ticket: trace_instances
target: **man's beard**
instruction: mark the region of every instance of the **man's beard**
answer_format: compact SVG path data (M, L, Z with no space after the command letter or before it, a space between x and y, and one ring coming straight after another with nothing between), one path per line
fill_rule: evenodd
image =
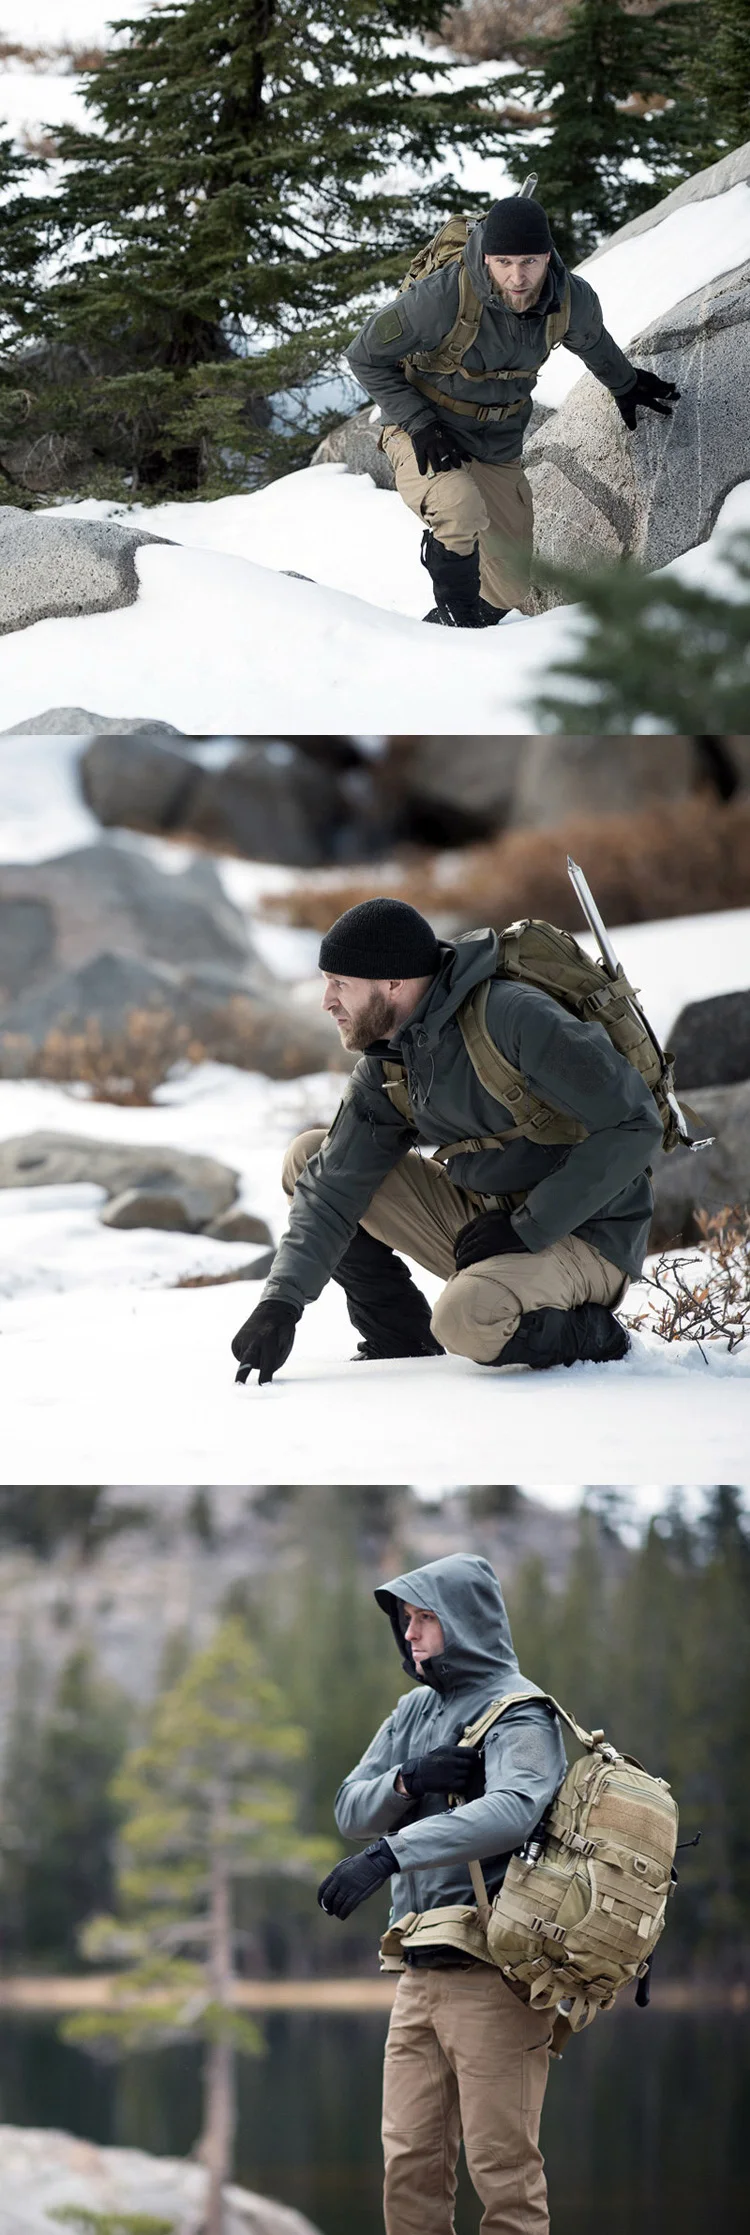
M342 1044L347 1050L363 1052L376 1041L389 1038L397 1017L396 1007L379 991L374 991L366 1006L350 1024L339 1027Z
M529 296L525 298L523 305L524 311L533 308L540 296L546 276L546 271L534 289ZM507 307L514 309L517 305L509 290L501 286L497 289Z

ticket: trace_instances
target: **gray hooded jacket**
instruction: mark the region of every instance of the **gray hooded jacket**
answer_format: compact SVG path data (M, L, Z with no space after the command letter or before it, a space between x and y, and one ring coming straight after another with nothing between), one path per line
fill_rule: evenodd
M471 374L486 372L486 381L471 380L470 399L480 405L521 403L522 408L506 420L484 423L440 409L409 383L402 368L403 359L435 349L453 327L459 307L459 258L415 283L367 321L348 351L348 362L358 382L379 406L385 423L399 425L410 433L437 418L456 435L467 457L504 464L520 458L524 433L531 415L534 378L529 372L545 357L545 317L562 306L566 276L571 292L570 322L563 343L617 397L635 383L636 370L604 327L600 301L587 279L569 273L554 248L538 302L527 312L516 312L505 305L484 262L484 220L472 230L463 253L476 292L485 306L475 341L462 360ZM430 383L466 402L467 384L460 372L450 375L429 373ZM496 378L497 369L518 371L518 380Z
M636 1278L642 1269L654 1201L647 1169L662 1143L662 1125L652 1094L632 1065L616 1051L602 1025L578 1021L548 994L500 977L491 983L486 1022L499 1050L543 1096L587 1125L588 1137L572 1147L544 1146L517 1138L502 1148L462 1154L450 1161L450 1178L493 1204L499 1196L527 1191L524 1203L512 1213L512 1223L533 1253L570 1234L579 1234L625 1274ZM441 947L441 965L421 1004L388 1043L377 1043L359 1059L327 1136L297 1182L289 1217L264 1293L304 1305L317 1297L337 1265L377 1188L410 1149L494 1135L512 1125L512 1113L481 1086L467 1054L455 1012L474 985L492 975L498 955L497 934L482 929ZM384 1091L383 1059L399 1059L406 1068L414 1126L401 1116Z
M376 1601L389 1616L403 1666L419 1687L403 1696L335 1797L335 1820L343 1838L387 1838L400 1869L391 1881L393 1922L407 1913L474 1901L468 1862L479 1858L491 1897L502 1883L510 1853L524 1842L554 1796L565 1774L566 1757L558 1719L544 1703L544 1694L519 1672L500 1585L491 1565L481 1557L453 1554L395 1578L375 1591ZM528 1693L528 1703L510 1709L484 1741L485 1793L451 1811L442 1795L429 1795L418 1802L395 1793L395 1780L403 1763L437 1747L454 1743L494 1700L510 1692ZM442 1656L424 1663L419 1678L404 1633L403 1602L437 1613L445 1636Z

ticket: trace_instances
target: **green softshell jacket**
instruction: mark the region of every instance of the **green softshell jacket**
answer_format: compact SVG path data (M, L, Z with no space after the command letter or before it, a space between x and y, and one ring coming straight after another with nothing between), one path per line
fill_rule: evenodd
M568 274L559 253L553 249L539 300L529 312L516 312L506 306L491 280L483 252L484 221L472 230L463 253L475 290L485 306L475 342L462 359L468 372L488 374L485 382L472 380L470 388L460 373L424 375L447 394L482 405L522 403L523 408L506 420L483 424L438 408L410 384L402 368L402 359L435 349L453 327L459 308L459 258L415 283L367 321L347 352L349 365L361 387L379 405L384 423L398 425L411 434L437 418L456 435L467 458L506 464L519 458L533 404L529 381L492 378L496 368L520 371L538 365L545 352L544 326L547 315L562 306L566 275L572 292L570 322L563 344L617 397L635 385L636 370L604 327L600 302L590 283L579 275Z
M386 1837L400 1868L391 1882L393 1923L412 1912L475 1901L467 1863L480 1858L491 1897L502 1883L510 1852L522 1844L539 1820L565 1776L566 1757L558 1719L545 1705L539 1689L520 1674L500 1585L490 1563L478 1556L459 1554L439 1559L378 1587L375 1600L389 1616L402 1663L419 1687L402 1697L336 1795L334 1816L341 1835L349 1839ZM529 1693L529 1701L510 1710L484 1741L485 1790L482 1796L450 1811L442 1794L428 1795L418 1802L394 1793L395 1778L406 1760L451 1743L496 1699L511 1692ZM419 1678L404 1632L403 1601L437 1613L444 1635L443 1655L424 1664Z
M635 1068L615 1050L602 1024L580 1022L542 991L498 977L490 987L486 1022L498 1048L541 1095L586 1125L589 1137L571 1147L543 1146L518 1138L503 1148L461 1154L449 1163L450 1178L487 1198L527 1191L511 1220L528 1249L537 1253L568 1234L578 1234L630 1278L641 1274L654 1200L647 1170L662 1144L662 1125L654 1098ZM388 1043L377 1043L358 1060L329 1133L297 1181L289 1216L264 1292L304 1306L320 1296L380 1183L411 1149L494 1135L513 1125L512 1113L481 1086L467 1054L455 1012L473 987L492 975L499 952L496 932L482 929L441 946L441 966L420 1006ZM400 1115L385 1093L384 1060L399 1060L406 1068L414 1125Z

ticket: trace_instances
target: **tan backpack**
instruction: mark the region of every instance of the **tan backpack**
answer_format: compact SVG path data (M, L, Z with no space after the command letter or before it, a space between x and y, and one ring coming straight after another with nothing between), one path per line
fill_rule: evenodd
M480 219L454 214L415 256L400 286L399 293L449 263L459 262L459 308L454 325L433 351L413 353L404 363L405 374L426 398L459 415L472 417L484 423L501 420L524 409L527 397L506 405L488 406L453 398L421 377L430 371L445 375L459 374L466 382L487 381L488 372L469 372L462 361L475 342L485 306L474 287L463 253L468 238ZM570 285L566 274L562 306L546 317L543 351L535 366L519 369L492 368L492 380L528 380L530 391L551 350L562 342L569 326L571 308Z
M571 1729L585 1752L568 1770L551 1805L522 1850L511 1855L500 1891L490 1904L480 1863L469 1864L477 1908L457 1906L409 1915L387 1931L380 1945L384 1969L403 1967L403 1949L451 1944L499 1968L521 1998L537 2007L551 2010L564 2003L553 2024L553 2052L558 2054L570 2034L583 2029L629 1982L644 1979L665 1922L666 1905L672 1889L679 1814L668 1784L607 1743L602 1730L587 1732L549 1695L542 1696ZM529 1693L504 1695L462 1733L461 1746L478 1746L503 1714L530 1697Z
M532 1090L521 1073L498 1051L486 1022L488 997L495 976L543 989L580 1020L601 1022L616 1049L632 1063L652 1092L662 1120L664 1151L673 1150L681 1138L669 1094L674 1095L673 1055L658 1048L639 1005L638 994L619 964L616 978L610 978L600 961L591 959L571 934L543 920L523 919L500 934L498 959L493 977L480 981L455 1013L471 1065L485 1090L512 1112L513 1125L501 1133L442 1145L435 1151L437 1160L447 1164L456 1155L505 1145L518 1135L545 1145L571 1145L587 1137L587 1127ZM386 1093L401 1113L416 1123L409 1099L406 1072L402 1064L383 1062ZM703 1122L683 1105L687 1115L700 1129Z

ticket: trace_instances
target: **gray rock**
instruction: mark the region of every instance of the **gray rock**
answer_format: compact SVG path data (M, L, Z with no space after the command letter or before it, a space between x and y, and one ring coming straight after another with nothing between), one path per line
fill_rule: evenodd
M693 787L695 772L693 741L682 737L606 738L546 737L533 735L524 740L508 819L512 826L552 827L572 813L599 815L635 812L653 802L685 798Z
M31 513L13 506L0 506L0 634L9 633L50 617L68 617L118 609L135 603L139 589L134 556L141 545L168 541L136 527L107 520L75 520L55 514Z
M731 1085L750 1079L750 989L718 996L685 1005L668 1037L668 1043L674 1054L677 1078L690 1078L695 1089Z
M317 447L311 460L312 465L342 463L354 474L368 474L379 488L395 490L395 477L389 461L378 445L381 420L372 423L373 404L368 404L348 418L329 433Z
M3 2235L60 2235L60 2211L76 2206L91 2214L149 2215L171 2223L173 2235L203 2235L208 2175L204 2167L192 2162L148 2154L139 2150L110 2148L52 2129L17 2128L0 2126L0 2151L3 2168ZM316 2229L301 2213L230 2183L223 2190L223 2235L317 2235Z
M165 1150L104 1142L70 1134L37 1131L0 1142L0 1188L73 1185L84 1182L104 1188L109 1204L101 1215L104 1223L118 1227L157 1227L190 1232L203 1231L231 1208L237 1194L238 1176L234 1170L215 1159L176 1149Z
M716 1135L712 1148L693 1153L683 1147L657 1160L654 1171L655 1207L649 1245L651 1250L691 1244L699 1237L694 1214L698 1209L713 1213L731 1205L750 1202L750 1079L737 1084L694 1090L680 1083L680 1097L694 1109L707 1133Z
M342 1048L329 1020L267 990L249 991L238 973L194 970L184 974L122 954L101 953L72 971L58 971L0 1011L0 1077L38 1075L93 1079L98 1086L119 1079L136 1079L144 1101L177 1061L209 1058L279 1078L291 1078L322 1070L351 1070L353 1060Z
M593 264L615 244L637 237L653 228L676 210L731 190L737 184L750 181L750 141L705 169L695 174L640 216L630 221L605 240L587 261Z
M74 970L103 952L116 953L148 965L165 965L182 975L191 967L229 970L240 984L270 987L273 979L251 948L245 918L226 896L217 869L206 855L175 875L158 869L135 845L117 846L102 840L43 862L0 867L0 1004L9 991L30 990L45 979L51 967Z
M213 1221L205 1230L210 1237L229 1242L240 1242L273 1245L273 1235L266 1220L241 1209L230 1208Z
M649 570L659 568L709 538L727 493L750 476L750 427L745 403L750 375L750 261L693 293L632 340L628 353L636 364L676 382L682 395L671 419L642 413L635 433L627 432L609 392L585 374L552 419L526 446L524 460L534 496L536 549L546 560L584 570L631 555ZM533 592L527 609L539 611L562 601L563 593L541 587Z
M476 735L460 736L420 735L389 739L386 755L378 764L378 778L385 798L408 802L423 809L446 812L452 818L456 837L499 828L507 819L529 739Z
M146 737L125 739L99 738L81 755L80 778L86 802L102 824L197 837L205 846L251 858L310 868L330 862L337 830L343 820L351 820L351 807L335 768L324 765L290 740L239 740L237 753L223 768L209 768Z
M45 734L72 736L100 735L113 732L121 734L145 731L154 736L179 736L183 734L168 723L145 718L111 717L102 716L84 709L67 707L45 710L37 716L15 724L11 730L1 731L0 736L13 736Z

